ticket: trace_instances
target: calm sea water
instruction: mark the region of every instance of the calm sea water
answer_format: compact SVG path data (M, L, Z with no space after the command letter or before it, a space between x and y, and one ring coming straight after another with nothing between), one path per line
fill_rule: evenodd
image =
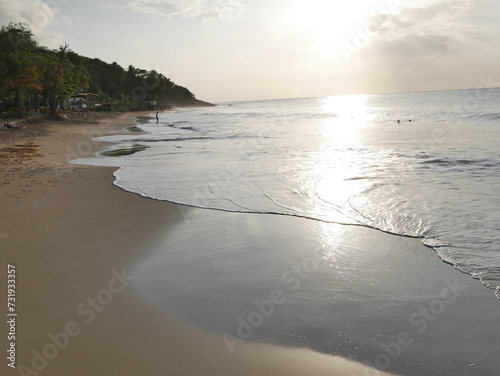
M239 212L271 213L303 217L323 221L366 226L397 234L422 237L425 244L433 247L442 259L478 279L500 296L500 207L497 203L500 191L500 89L466 90L376 95L365 95L225 103L215 107L183 109L161 113L158 125L153 116L139 124L146 134L103 137L101 141L144 145L146 149L131 155L117 157L103 156L82 160L77 163L118 166L115 185L147 197L200 207Z

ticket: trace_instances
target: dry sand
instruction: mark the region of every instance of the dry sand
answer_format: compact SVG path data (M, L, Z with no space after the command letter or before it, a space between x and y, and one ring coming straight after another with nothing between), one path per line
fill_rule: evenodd
M87 156L100 147L91 138L131 124L133 113L99 119L91 118L53 123L28 124L22 131L1 130L0 226L1 310L3 316L0 331L2 354L9 354L10 342L15 342L15 369L9 367L10 360L3 356L0 366L2 375L221 375L370 375L378 374L342 359L304 349L289 349L272 345L244 344L238 352L231 355L220 336L195 330L143 302L133 292L131 270L156 247L167 231L172 231L184 221L177 205L149 200L123 191L113 186L112 168L100 168L69 164L67 160ZM8 324L6 283L8 264L15 266L15 325ZM10 329L16 340L6 340Z

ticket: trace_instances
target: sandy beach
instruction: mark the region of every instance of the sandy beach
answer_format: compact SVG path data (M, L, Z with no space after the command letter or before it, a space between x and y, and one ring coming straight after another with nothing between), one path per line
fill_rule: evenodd
M27 125L22 131L1 130L0 225L2 322L0 329L3 354L14 353L16 369L9 367L10 360L4 356L0 367L4 375L346 375L383 375L335 355L351 358L397 375L494 375L499 368L498 351L499 304L492 292L473 279L441 261L432 249L424 247L419 239L391 236L372 229L335 225L289 217L237 214L190 208L143 198L112 186L114 168L94 167L70 164L69 160L90 156L106 147L92 139L133 125L136 113ZM7 270L15 270L15 311L16 316L7 316ZM16 339L6 340L11 333ZM322 309L306 310L308 306Z

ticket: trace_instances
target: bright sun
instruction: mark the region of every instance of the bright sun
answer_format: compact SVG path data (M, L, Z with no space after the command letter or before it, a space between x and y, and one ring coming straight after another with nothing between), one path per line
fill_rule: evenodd
M359 30L363 28L373 14L380 9L381 0L351 0L347 1L329 0L297 0L295 3L295 18L297 22L308 29L313 31L317 40L322 44L337 44L343 41L350 40Z
M299 22L323 34L336 33L342 32L348 29L354 29L359 18L360 14L359 4L354 1L311 0L298 0L296 3L296 15Z

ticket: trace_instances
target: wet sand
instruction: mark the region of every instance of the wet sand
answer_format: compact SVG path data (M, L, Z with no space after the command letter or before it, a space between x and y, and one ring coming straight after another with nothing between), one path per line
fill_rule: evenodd
M498 329L500 322L500 305L493 293L476 280L441 261L433 250L422 245L421 240L390 235L368 228L330 224L298 218L269 215L228 213L193 208L185 217L190 221L182 223L162 240L151 255L134 269L136 291L147 302L205 331L218 334L221 339L228 339L228 350L238 353L241 343L257 342L297 348L306 348L326 354L344 356L396 374L409 375L494 375L500 367Z
M18 133L2 133L2 147L33 140L38 157L2 160L0 187L1 278L4 283L9 262L16 267L15 369L8 367L9 360L3 359L2 374L63 375L196 375L371 375L377 373L333 355L342 355L398 374L492 375L497 369L499 305L493 294L479 283L440 261L433 251L421 245L420 240L391 236L370 229L347 227L286 217L229 213L197 209L146 199L113 187L112 169L68 164L68 160L88 156L104 147L90 139L133 124L131 113L117 117L92 121L32 126ZM0 331L5 338L10 327L2 320ZM7 301L6 288L0 294L4 313ZM3 340L2 351L7 354L9 344Z
M145 199L113 187L112 168L98 168L68 164L68 160L89 155L103 147L90 138L133 124L131 114L99 122L42 124L30 126L16 134L3 133L4 147L11 147L20 142L33 141L38 155L24 158L6 158L8 163L2 164L2 193L0 225L2 230L1 259L4 271L9 264L15 266L15 324L12 331L15 362L4 358L1 374L58 375L118 374L129 375L190 375L194 374L217 375L251 374L258 375L346 374L347 370L359 373L364 368L348 361L303 349L289 349L268 345L245 344L239 354L230 354L223 340L218 336L199 331L144 302L134 291L134 267L149 256L162 239L184 222L186 212L176 205ZM6 337L11 326L3 319L0 329ZM7 290L3 289L1 296L6 315ZM4 341L2 347L4 354L8 352L10 344ZM9 368L12 361L17 368ZM2 273L5 282L7 273Z

